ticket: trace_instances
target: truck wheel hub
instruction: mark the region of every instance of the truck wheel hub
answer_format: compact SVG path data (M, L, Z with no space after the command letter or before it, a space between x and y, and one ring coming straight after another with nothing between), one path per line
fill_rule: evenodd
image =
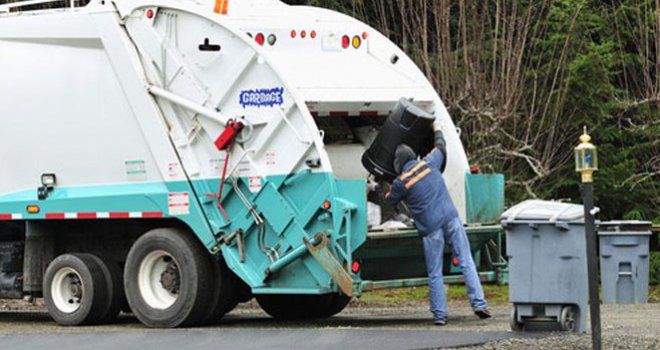
M149 307L160 310L166 309L172 306L177 300L180 287L181 278L178 265L170 253L163 250L156 250L147 254L142 260L139 267L137 279L139 289L142 299Z
M165 271L161 274L161 278L160 280L162 287L172 294L177 294L179 289L179 274L177 266L173 263L169 263Z

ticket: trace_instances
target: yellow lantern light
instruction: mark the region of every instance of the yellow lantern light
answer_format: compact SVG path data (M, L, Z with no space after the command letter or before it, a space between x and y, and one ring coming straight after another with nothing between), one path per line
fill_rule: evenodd
M590 143L591 138L587 133L586 125L584 128L584 132L580 137L581 142L575 149L576 172L581 172L582 182L585 183L593 183L593 172L598 170L598 159L596 146Z

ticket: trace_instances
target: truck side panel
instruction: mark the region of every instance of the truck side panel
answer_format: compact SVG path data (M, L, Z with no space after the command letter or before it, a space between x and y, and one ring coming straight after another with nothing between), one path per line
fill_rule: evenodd
M3 68L3 78L0 82L0 92L13 102L0 104L0 116L5 126L0 131L0 138L11 147L3 147L0 151L4 166L0 170L0 219L109 219L163 217L171 216L186 222L210 250L216 243L179 159L168 136L167 128L157 107L145 88L144 75L134 47L112 11L95 13L56 13L39 16L22 16L3 18L0 28L0 64ZM45 201L37 201L36 191L43 173L54 173L57 177L56 187ZM31 204L40 205L39 213L27 214L26 207Z

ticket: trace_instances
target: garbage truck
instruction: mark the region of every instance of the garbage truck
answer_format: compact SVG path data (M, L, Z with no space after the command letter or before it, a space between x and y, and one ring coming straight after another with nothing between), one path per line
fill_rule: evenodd
M0 298L44 298L50 316L62 326L112 322L122 310L132 313L147 327L193 326L217 321L239 303L255 297L265 312L278 319L329 317L341 311L351 299L371 290L426 284L423 253L415 228L395 231L369 230L367 204L369 170L362 165L362 158L393 110L415 108L442 122L447 143L448 161L444 175L453 199L472 238L498 234L500 227L483 224L496 221L503 208L503 180L501 175L472 174L457 129L431 83L406 54L382 34L354 18L322 8L288 5L276 0L113 0L69 1L33 0L0 4Z

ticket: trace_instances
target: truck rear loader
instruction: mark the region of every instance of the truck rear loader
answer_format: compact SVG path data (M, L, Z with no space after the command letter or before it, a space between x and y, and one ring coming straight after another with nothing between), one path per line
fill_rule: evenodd
M378 31L346 15L320 8L287 5L275 0L100 0L67 2L65 7L35 9L31 6L65 2L30 0L0 5L0 284L0 298L44 297L51 317L63 326L112 322L121 310L130 311L148 327L192 326L217 321L239 303L255 297L264 310L277 319L331 317L366 290L426 284L423 254L415 230L369 231L367 224L368 173L360 160L397 104L409 104L443 122L449 158L444 176L463 221L471 225L497 220L504 204L502 176L471 174L458 132L432 85L406 54ZM481 225L469 230L477 240L499 233L499 227Z

